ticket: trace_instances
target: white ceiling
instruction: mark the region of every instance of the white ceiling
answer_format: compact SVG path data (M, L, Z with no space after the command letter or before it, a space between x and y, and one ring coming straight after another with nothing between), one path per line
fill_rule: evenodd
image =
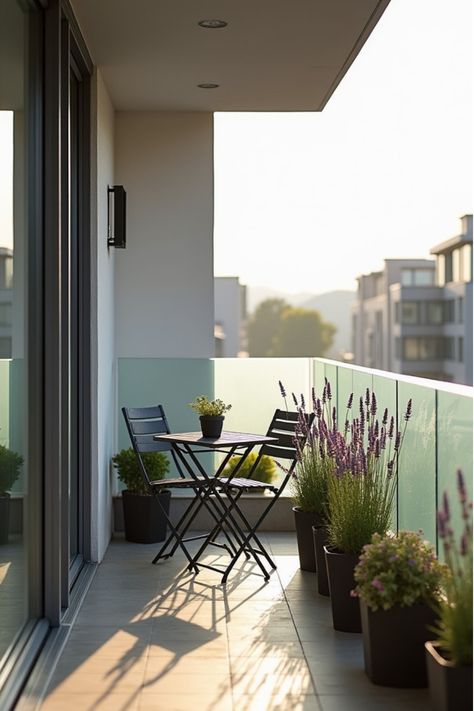
M122 110L246 111L316 111L322 109L358 53L390 0L72 0L74 10L93 60L101 69L115 107ZM223 29L203 29L197 25L203 19L223 19L229 24ZM211 82L221 85L216 89L199 89L196 84Z

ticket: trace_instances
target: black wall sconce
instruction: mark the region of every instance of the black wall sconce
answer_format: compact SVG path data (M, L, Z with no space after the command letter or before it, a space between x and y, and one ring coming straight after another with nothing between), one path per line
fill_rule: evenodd
M108 236L107 243L109 247L126 249L126 193L122 185L108 186Z

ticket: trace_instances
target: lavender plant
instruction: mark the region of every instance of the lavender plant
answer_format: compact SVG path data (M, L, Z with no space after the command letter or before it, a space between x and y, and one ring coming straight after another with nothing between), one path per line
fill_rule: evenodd
M398 536L382 536L375 532L370 544L364 546L359 562L355 568L354 577L357 584L352 594L363 599L373 611L390 609L396 605L407 606L423 602L432 604L439 594L444 569L437 560L433 548L427 541L423 541L421 534L410 531L401 531Z
M448 495L444 492L442 509L438 512L438 531L443 544L445 560L449 570L449 574L446 584L445 595L439 604L437 626L434 630L444 654L456 665L472 665L473 613L473 559L472 536L472 503L468 502L465 482L462 470L457 470L457 487L463 522L463 529L459 543L455 539L454 532L451 523L451 513Z
M340 552L357 554L369 543L374 532L384 536L390 528L398 471L399 458L408 422L412 413L412 400L408 401L404 417L404 424L395 430L395 421L386 407L380 421L377 416L378 406L376 395L367 389L364 398L360 397L357 417L352 415L353 395L349 398L347 414L343 434L336 427L337 417L334 407L332 413L332 429L323 431L327 449L334 458L335 464L334 475L329 479L328 498L330 516L328 530L330 544ZM330 402L330 388L326 387L326 397Z

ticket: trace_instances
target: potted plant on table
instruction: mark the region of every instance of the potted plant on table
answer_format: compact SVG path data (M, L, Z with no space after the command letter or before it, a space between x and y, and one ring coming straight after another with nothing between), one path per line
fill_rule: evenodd
M430 635L429 628L435 620L434 605L439 596L445 568L437 560L432 546L421 538L421 534L409 531L402 531L396 536L383 536L375 533L370 544L365 546L354 572L354 577L357 584L353 592L354 596L359 597L362 625L365 670L371 682L385 686L415 688L427 686L424 644Z
M113 465L117 470L118 478L127 487L122 492L124 519L125 537L127 541L138 543L154 543L164 540L166 536L167 521L156 498L150 491L141 471L137 456L132 448L122 450L112 458ZM149 452L141 455L150 480L155 481L164 479L169 469L169 461L166 455L161 452ZM171 494L170 490L163 490L158 494L161 505L168 514L170 504Z
M0 544L8 543L10 511L10 491L20 474L20 469L24 461L21 455L3 445L0 445Z
M218 399L211 400L205 396L199 396L192 402L188 405L200 415L200 421L203 437L215 439L219 438L221 434L224 420L224 413L231 409L232 405L226 405L222 400Z
M329 544L325 548L334 628L339 631L361 632L359 603L350 594L354 586L354 569L364 546L370 542L374 533L384 535L390 530L398 469L398 462L407 424L411 416L412 402L408 401L404 418L405 422L404 428L395 432L395 421L385 408L380 423L377 417L377 401L375 393L367 390L364 398L360 397L358 417L346 418L343 434L337 430L335 411L332 429L324 433L328 450L334 458L335 467L328 486L328 507L329 513L328 532Z
M435 711L468 711L472 710L473 690L473 670L472 666L473 650L473 560L472 537L472 503L468 503L465 483L463 473L458 469L457 480L463 525L460 543L456 543L451 525L451 514L447 493L443 496L444 504L442 510L438 512L438 531L443 543L445 558L449 572L447 577L443 596L437 609L437 620L434 629L436 639L425 643L428 675L431 700Z

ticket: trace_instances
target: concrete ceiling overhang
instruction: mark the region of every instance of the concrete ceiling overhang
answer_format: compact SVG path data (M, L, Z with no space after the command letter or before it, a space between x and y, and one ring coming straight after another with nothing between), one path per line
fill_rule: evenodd
M73 7L94 63L99 66L115 107L119 110L236 111L319 111L323 108L364 44L390 0L202 0L72 0ZM228 27L217 29L202 29L197 22L209 19L226 20ZM198 89L200 83L217 83L217 89Z

